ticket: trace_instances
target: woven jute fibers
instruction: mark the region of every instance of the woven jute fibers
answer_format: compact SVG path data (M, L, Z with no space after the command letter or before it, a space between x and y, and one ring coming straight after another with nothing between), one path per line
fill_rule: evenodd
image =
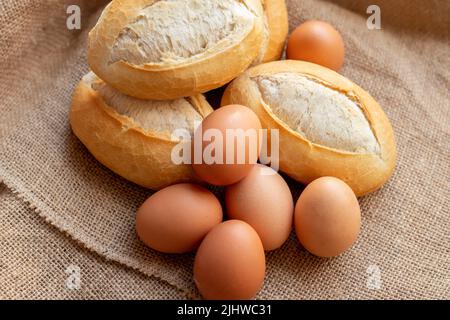
M0 272L1 286L0 299L22 299L26 298L43 299L53 298L64 299L95 299L99 298L110 299L181 299L186 297L183 293L166 282L150 277L114 262L107 261L102 257L84 248L36 215L24 202L18 201L14 194L3 185L0 185L0 241L2 245L2 256L0 260Z
M77 297L90 298L127 297L180 297L199 297L191 277L193 255L163 255L144 247L136 238L134 228L135 209L152 193L122 179L98 163L72 133L68 121L68 112L73 88L88 68L86 62L86 36L106 1L57 1L5 0L0 6L0 160L0 179L8 187L1 199L0 258L0 296L5 297ZM449 55L450 5L449 1L376 1L381 10L382 30L368 30L366 8L372 3L364 1L332 1L292 0L288 2L291 28L308 19L319 19L331 22L343 35L347 50L345 66L341 72L367 90L377 99L391 119L397 138L399 157L395 174L380 191L360 199L363 216L362 233L354 247L338 258L323 260L311 256L298 244L293 235L281 249L267 254L267 275L265 285L257 298L294 299L331 298L450 298L450 107L450 59ZM78 264L84 284L76 295L64 292L65 270L69 264ZM66 10L68 3L80 5L82 12L82 30L73 32L66 28ZM303 187L289 180L295 199Z

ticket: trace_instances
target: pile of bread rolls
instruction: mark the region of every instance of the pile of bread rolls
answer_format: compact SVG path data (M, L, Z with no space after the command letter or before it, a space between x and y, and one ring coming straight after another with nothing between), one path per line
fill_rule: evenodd
M75 90L70 113L70 122L74 133L98 161L125 179L155 191L181 183L202 182L190 164L175 164L170 156L174 147L184 142L172 134L174 130L183 129L193 135L198 124L215 111L203 94L211 90L228 85L222 99L221 106L240 105L250 108L259 120L262 128L279 132L279 170L301 183L308 184L319 178L329 176L342 180L346 197L353 190L353 195L360 196L379 189L392 174L396 159L394 135L389 121L378 103L365 91L343 76L328 68L305 61L281 60L288 32L288 17L285 0L112 0L104 10L97 23L88 36L88 61L92 71L84 76ZM284 233L284 242L290 231L291 222ZM355 208L355 201L350 198L351 205ZM359 232L359 219L355 224ZM194 241L192 247L200 245Z
M89 36L88 62L93 72L85 76L75 90L70 116L73 131L94 156L103 164L121 176L142 186L155 190L179 182L196 180L192 168L188 165L173 165L169 151L181 141L171 138L171 132L176 128L185 128L193 132L195 121L200 121L214 111L201 93L223 86L241 74L252 65L280 58L288 31L287 9L284 0L244 0L205 1L193 0L166 1L144 0L135 1L123 0L114 0L105 9Z

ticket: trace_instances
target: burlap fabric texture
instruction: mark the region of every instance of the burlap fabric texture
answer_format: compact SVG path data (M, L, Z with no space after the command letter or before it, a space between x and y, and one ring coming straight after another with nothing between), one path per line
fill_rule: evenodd
M0 6L0 179L5 184L0 187L0 298L199 298L191 274L193 255L163 255L144 247L136 238L134 228L134 211L151 192L125 181L98 163L70 131L68 112L73 88L88 68L86 62L86 37L105 1L71 0L61 1L3 0ZM342 73L366 89L379 101L391 120L397 137L399 157L395 174L382 190L360 199L363 216L362 233L354 247L338 258L323 260L309 254L298 244L293 235L281 249L267 254L267 278L258 298L291 299L450 298L450 105L450 38L450 3L446 1L376 1L381 10L382 30L368 30L366 26L366 10L372 1L340 1L288 0L291 29L306 19L319 19L331 22L343 35L347 50L346 61ZM66 9L69 4L78 4L82 11L82 30L73 32L66 28ZM70 264L80 268L81 284L80 290L68 290L66 283ZM295 199L303 187L289 180Z

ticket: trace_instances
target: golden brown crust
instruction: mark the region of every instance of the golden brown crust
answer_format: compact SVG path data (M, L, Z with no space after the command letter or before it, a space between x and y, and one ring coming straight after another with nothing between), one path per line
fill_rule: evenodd
M360 196L376 190L386 182L393 172L396 161L396 148L393 130L387 117L376 101L365 91L346 78L329 69L307 62L286 60L263 64L250 69L230 84L223 96L222 105L234 104L236 103L248 106L256 112L259 117L264 128L271 129L278 129L280 136L280 169L293 178L304 183L308 183L321 176L333 176L341 179L351 186L356 195ZM252 78L259 75L268 75L283 72L293 72L305 75L334 89L353 96L359 103L380 145L380 154L366 154L346 152L312 143L290 128L275 115L263 100L258 87Z
M115 40L121 31L136 18L139 10L154 3L156 0L137 0L133 1L115 0L108 5L94 28L89 35L88 61L93 71L107 83L124 93L142 99L167 100L190 96L217 88L227 83L246 70L255 59L259 51L263 29L263 10L259 0L243 0L250 8L258 14L254 27L241 42L223 50L203 54L197 59L174 65L166 64L150 64L139 66L122 61L109 64L112 48Z
M131 119L118 113L114 109L107 105L99 94L82 80L76 88L73 97L70 113L70 123L75 134L99 162L126 179L144 187L157 190L172 184L195 180L194 173L190 165L175 165L171 159L171 150L180 141L174 141L166 134L158 134L143 130ZM190 102L203 117L213 111L202 94L188 99Z
M269 28L269 41L267 49L262 62L268 62L278 60L281 58L284 48L289 29L288 14L286 5L285 0L262 0L265 14L266 15Z

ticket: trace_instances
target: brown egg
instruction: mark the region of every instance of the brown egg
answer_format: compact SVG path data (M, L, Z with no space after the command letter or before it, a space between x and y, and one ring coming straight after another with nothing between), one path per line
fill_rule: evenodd
M194 280L198 289L205 299L218 300L227 300L250 299L254 297L262 286L265 275L265 256L262 244L255 230L245 222L237 220L229 220L217 226L205 237L198 250L195 258L194 267Z
M198 185L185 183L170 186L157 192L147 199L137 211L136 220L136 230L139 237L146 245L153 249L166 253L183 253L191 251L197 248L206 234L215 226L221 223L223 217L221 205L217 198L208 190Z
M260 147L259 131L261 128L261 124L256 114L250 109L244 106L238 105L230 105L219 108L204 119L201 126L196 130L193 147L194 157L194 162L193 167L196 174L203 180L214 185L229 185L237 182L246 176L257 161L259 155ZM245 135L238 136L243 133L249 134Z
M329 177L323 177L314 181L307 186L299 198L295 208L295 226L297 237L304 248L313 254L322 257L334 257L346 251L357 239L360 229L361 219L359 203L351 188L345 183L337 178Z
M287 239L292 229L293 220L294 206L292 195L288 186L284 179L275 171L271 168L260 164L257 164L246 177L237 183L226 188L225 199L228 216L232 219L236 219L244 221L251 225L256 231L261 239L265 250L273 250L279 248Z
M337 71L342 67L344 60L345 49L343 40L339 32L329 24L323 21L311 20L302 24L295 29L288 40L287 53L287 58L295 60L303 60L324 66L333 70Z

